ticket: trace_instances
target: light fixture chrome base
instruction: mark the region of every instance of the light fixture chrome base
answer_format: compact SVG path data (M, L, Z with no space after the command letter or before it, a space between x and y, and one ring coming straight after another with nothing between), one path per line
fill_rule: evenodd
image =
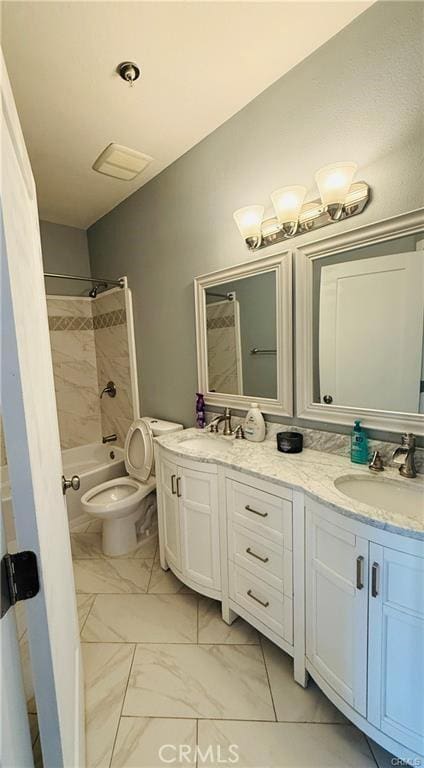
M263 221L261 238L249 238L245 241L249 250L255 251L306 233L360 214L366 207L370 199L370 188L366 182L361 181L352 184L344 205L335 205L324 208L320 199L306 203L302 210L298 221L297 228L281 226L276 218L270 218Z

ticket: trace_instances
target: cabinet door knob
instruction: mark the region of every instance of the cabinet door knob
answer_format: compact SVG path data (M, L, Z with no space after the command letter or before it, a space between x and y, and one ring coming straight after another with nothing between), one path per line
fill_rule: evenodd
M378 563L374 562L372 566L372 576L371 593L373 598L377 597L379 593L379 568L380 568Z
M182 494L181 493L181 486L180 488L181 477L177 476L176 481L176 488L177 486L176 494L178 498L180 498Z
M175 494L176 492L174 484L175 478L176 480L176 476L177 475L173 474L171 476L171 486L172 494Z
M356 588L359 590L363 589L364 585L363 576L364 560L364 556L358 556L356 560Z

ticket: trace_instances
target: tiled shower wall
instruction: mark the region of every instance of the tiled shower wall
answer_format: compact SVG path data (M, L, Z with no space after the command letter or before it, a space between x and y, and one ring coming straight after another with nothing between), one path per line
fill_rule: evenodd
M100 441L102 436L114 433L118 436L117 444L123 445L128 427L133 419L128 332L125 307L125 291L119 288L100 295L96 299L48 296L47 301L60 437L63 449ZM109 380L113 380L117 388L117 395L113 399L106 395L100 400L100 393Z
M47 301L51 347L61 445L64 449L100 441L102 432L94 332L92 313L92 300L88 298L60 297L47 296Z
M128 331L125 304L125 291L119 288L102 294L93 301L93 315L97 372L100 392L109 380L113 380L117 389L117 394L115 398L110 398L107 394L99 401L103 436L116 433L118 437L118 443L123 445L129 427L133 420L133 401L132 397Z

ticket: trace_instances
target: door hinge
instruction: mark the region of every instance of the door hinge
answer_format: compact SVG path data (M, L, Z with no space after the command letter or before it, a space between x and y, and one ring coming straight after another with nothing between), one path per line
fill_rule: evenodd
M21 601L34 597L39 591L39 579L36 554L31 551L24 551L14 554L7 553L1 560L1 610L0 619L6 614L10 607Z

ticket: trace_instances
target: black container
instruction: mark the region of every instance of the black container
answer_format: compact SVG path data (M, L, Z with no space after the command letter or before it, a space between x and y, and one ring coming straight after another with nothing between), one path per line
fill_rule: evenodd
M303 434L296 432L285 431L277 433L277 446L279 451L286 453L300 453L303 449Z

